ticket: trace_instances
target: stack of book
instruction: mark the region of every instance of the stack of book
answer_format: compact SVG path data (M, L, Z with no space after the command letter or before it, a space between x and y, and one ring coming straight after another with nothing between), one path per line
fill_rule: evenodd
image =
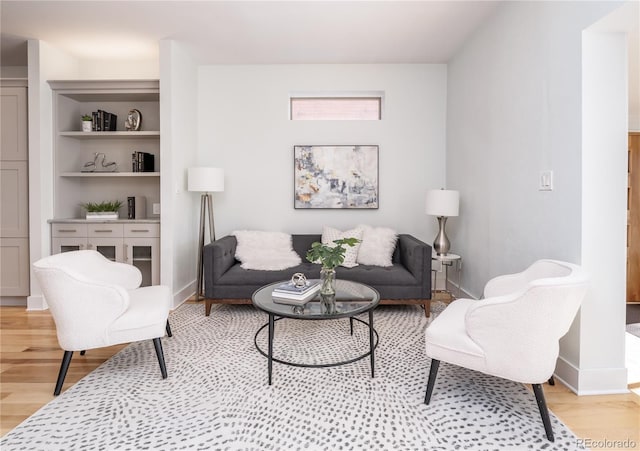
M302 287L298 287L289 282L282 283L273 289L272 295L274 302L279 303L298 305L304 304L313 298L320 289L321 285L319 281L315 281L307 281L306 285Z
M92 131L117 131L117 115L108 112L103 110L99 110L92 113Z
M150 153L144 152L136 151L132 153L132 172L154 172L154 155Z

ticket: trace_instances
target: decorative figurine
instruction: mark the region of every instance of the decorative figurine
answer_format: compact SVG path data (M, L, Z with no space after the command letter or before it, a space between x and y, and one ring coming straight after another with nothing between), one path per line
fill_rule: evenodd
M106 157L104 153L99 153L95 152L94 155L94 160L88 162L83 165L81 172L117 172L117 162L106 162ZM98 160L101 157L100 167L103 169L99 171Z
M142 120L142 116L139 110L133 109L128 112L127 118L125 122L125 129L128 131L136 131L140 130Z
M296 287L301 288L306 286L307 285L307 281L306 276L302 273L294 273L291 279L291 283Z

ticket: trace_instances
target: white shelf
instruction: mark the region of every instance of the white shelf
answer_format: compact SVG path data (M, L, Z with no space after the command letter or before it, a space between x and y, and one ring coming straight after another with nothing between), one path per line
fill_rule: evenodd
M71 131L58 132L60 136L70 137L80 139L113 139L124 138L128 139L143 138L160 138L160 131L113 131L93 132Z
M159 177L161 172L64 172L59 174L62 177Z

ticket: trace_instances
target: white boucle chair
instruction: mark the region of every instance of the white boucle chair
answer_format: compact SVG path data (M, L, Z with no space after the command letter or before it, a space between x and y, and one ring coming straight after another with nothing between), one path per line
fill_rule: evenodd
M65 352L53 395L59 395L74 351L80 351L83 355L85 350L148 339L152 338L163 379L167 374L161 341L165 331L171 336L168 320L171 301L170 289L165 286L140 287L142 278L139 269L131 265L110 261L97 251L84 250L62 253L46 257L34 263L34 272L55 322L59 344Z
M496 277L485 285L483 300L459 299L451 303L426 329L426 354L432 358L424 404L429 404L441 361L468 368L491 375L532 385L548 439L554 441L553 433L541 384L552 379L559 351L559 339L568 331L586 293L588 280L582 269L578 265L552 260L538 260L521 273Z

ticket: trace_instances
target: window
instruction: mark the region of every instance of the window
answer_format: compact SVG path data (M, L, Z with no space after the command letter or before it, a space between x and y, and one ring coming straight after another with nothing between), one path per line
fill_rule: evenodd
M344 97L334 97L330 96L322 97L298 97L292 96L290 99L290 120L381 120L381 110L382 96Z

